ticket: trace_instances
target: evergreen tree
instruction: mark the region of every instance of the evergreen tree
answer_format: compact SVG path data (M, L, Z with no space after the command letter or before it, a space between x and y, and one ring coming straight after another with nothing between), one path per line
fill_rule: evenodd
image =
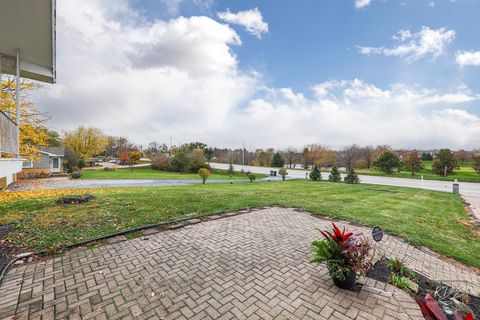
M345 183L352 184L359 184L360 182L360 180L358 176L353 169L351 170L350 170L346 177L344 179Z
M435 173L439 175L446 176L454 173L454 169L457 165L457 160L453 152L449 149L441 149L436 155L433 163L432 168L433 173Z
M273 156L271 163L271 166L274 167L284 167L285 161L282 155L278 152L276 152Z
M429 153L423 152L421 156L421 160L424 161L431 161L433 160L433 156Z
M309 175L310 179L314 181L318 181L322 179L321 173L317 165L314 165L312 170Z
M394 168L400 168L402 164L400 159L397 155L392 152L388 151L385 151L374 163L374 165L384 172L388 174L392 174Z
M334 166L329 176L329 181L334 182L341 182L342 180L340 173L338 170L339 169L335 166Z

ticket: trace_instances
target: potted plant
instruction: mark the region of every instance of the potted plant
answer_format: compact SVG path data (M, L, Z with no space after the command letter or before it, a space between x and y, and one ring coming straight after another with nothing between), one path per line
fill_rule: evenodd
M320 231L324 239L312 242L312 249L314 253L312 257L312 262L321 263L326 261L328 270L332 278L335 285L342 289L351 289L355 286L357 275L363 274L371 267L374 254L372 246L368 240L361 234L355 234L351 232L346 232L345 227L342 232L333 222L332 224L333 228L332 232L328 231Z

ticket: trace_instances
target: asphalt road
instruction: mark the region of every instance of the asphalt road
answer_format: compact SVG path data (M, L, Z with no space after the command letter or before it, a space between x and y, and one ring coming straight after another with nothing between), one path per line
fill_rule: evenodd
M447 192L453 192L453 182L445 181L412 179L376 176L360 175L361 183L384 185L407 187L426 189ZM471 209L480 221L480 183L457 182L459 183L461 196L471 205ZM236 171L243 170L263 174L269 174L271 169L278 171L279 168L264 167L233 165ZM288 177L305 179L310 170L288 170ZM216 163L210 163L212 168L228 170L230 164ZM328 179L329 173L322 173L322 179Z

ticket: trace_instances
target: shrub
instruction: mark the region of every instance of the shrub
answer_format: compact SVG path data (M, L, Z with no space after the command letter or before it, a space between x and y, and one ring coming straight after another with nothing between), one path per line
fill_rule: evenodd
M353 169L351 170L350 170L348 174L345 176L344 181L345 183L352 184L359 184L360 182L360 180L358 176Z
M86 163L84 159L82 158L80 158L77 162L77 166L81 171L86 165Z
M198 172L199 175L202 179L202 183L205 184L207 179L210 174L210 171L206 168L200 168Z
M170 161L171 161L169 156L165 154L161 153L155 155L152 161L151 168L157 170L168 171L172 171L172 167Z
M75 166L76 167L69 167L68 171L66 172L70 173L79 171L79 168Z
M285 163L285 161L282 155L278 152L276 152L273 156L271 163L271 166L274 167L283 167Z
M368 168L368 164L367 160L363 159L360 159L355 162L355 166L354 167L358 169L366 169Z
M115 171L115 168L113 167L104 167L103 170L106 171Z
M250 172L247 174L247 175L251 183L252 182L253 182L256 178L255 174Z
M72 172L70 175L71 178L73 179L77 179L81 178L82 174L80 171L75 171L77 172Z
M436 155L435 159L432 166L432 172L436 174L446 176L454 173L454 169L457 165L457 161L453 152L449 149L441 149Z
M314 181L318 181L322 179L321 173L317 165L314 165L312 170L309 174L309 178Z
M279 175L282 176L282 180L285 180L286 179L286 175L288 175L288 172L286 168L280 168L279 171Z
M328 179L332 182L341 182L342 180L341 175L336 166L333 167Z
M172 170L178 172L185 172L187 168L189 160L186 151L181 149L182 150L177 151L174 156L171 160L170 163L172 167Z
M70 169L76 165L79 159L79 157L74 151L67 147L65 148L64 159L64 168L68 169L67 170L67 172L71 173L73 171Z
M396 168L400 168L401 166L401 161L399 157L395 154L389 151L385 151L374 163L374 165L380 169L382 171L388 174L392 174L395 167Z
M141 158L141 154L140 151L136 150L134 150L129 153L129 161L133 164L137 163L140 159Z
M201 149L196 149L188 153L187 158L187 165L186 167L187 171L192 173L197 172L202 168L206 168L209 169L209 167L207 163L206 164L206 159L204 155L204 151Z

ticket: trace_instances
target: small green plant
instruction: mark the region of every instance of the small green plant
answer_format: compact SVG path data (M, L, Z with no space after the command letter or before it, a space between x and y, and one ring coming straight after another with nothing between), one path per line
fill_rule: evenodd
M280 168L279 171L279 175L282 176L282 180L285 180L287 175L288 175L288 172L286 168Z
M208 169L204 168L200 168L198 172L199 175L202 179L202 183L205 184L208 177L209 177L210 173L210 171Z
M249 177L250 182L253 182L256 178L255 174L250 172L248 174L247 172L248 179Z
M358 176L353 169L349 171L349 172L345 178L344 177L344 182L348 184L359 184L360 182L360 180Z
M412 291L416 290L415 289L412 281L407 278L392 273L389 280L389 283L402 290L407 292L411 290Z
M309 178L314 181L318 181L322 179L321 173L317 165L314 165L312 170L309 174Z
M401 277L409 277L413 276L413 272L405 265L404 261L396 258L389 258L387 262L387 267L393 272Z
M336 166L333 167L328 179L332 182L341 182L342 180L341 175Z

